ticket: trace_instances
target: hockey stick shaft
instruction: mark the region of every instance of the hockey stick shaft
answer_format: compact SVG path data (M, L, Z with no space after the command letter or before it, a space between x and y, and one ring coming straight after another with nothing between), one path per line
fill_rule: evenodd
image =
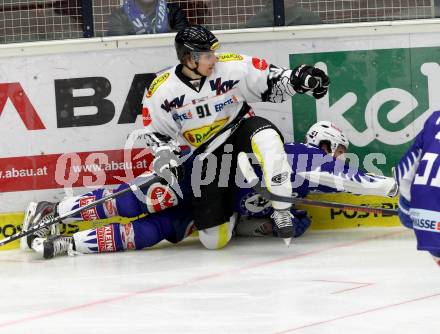
M141 182L138 182L139 184L134 183L123 189L117 192L108 195L100 199L85 205L73 210L69 211L64 214L45 221L44 220L37 224L31 227L27 230L19 232L9 237L0 240L0 247L15 240L19 239L25 236L32 234L37 231L43 228L48 227L54 224L62 222L64 218L65 219L75 215L83 211L94 207L109 200L111 200L124 194L130 191L136 191L148 184L153 180L159 177L153 173L150 172L145 175L146 179Z
M261 182L249 161L248 156L242 152L238 156L238 164L242 173L245 178L255 191L268 200L292 203L293 204L299 204L319 207L334 208L344 210L349 210L374 214L391 215L398 215L397 210L382 208L378 208L333 202L321 201L302 198L290 197L282 196L271 193L267 188L261 186Z

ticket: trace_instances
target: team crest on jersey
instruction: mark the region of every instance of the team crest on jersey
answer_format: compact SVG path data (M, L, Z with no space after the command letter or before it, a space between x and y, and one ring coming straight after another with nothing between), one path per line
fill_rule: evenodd
M210 84L211 90L216 92L216 95L220 95L225 93L234 88L239 82L239 80L230 80L222 81L221 77L219 77L214 80L210 80Z
M261 59L257 58L253 57L255 58L252 58L252 63L255 68L262 71L266 70L268 67L268 65L265 59Z
M164 101L161 105L161 108L166 111L169 112L173 109L179 108L183 106L184 101L185 97L185 94L184 94L179 97L175 97L170 103L167 98Z
M219 62L240 61L241 61L244 59L241 55L232 53L224 53L226 54L221 54L217 57Z
M270 202L265 199L260 195L253 192L251 192L244 196L240 202L241 212L242 215L253 216L261 216L268 215L272 208Z
M188 130L183 133L184 138L194 147L198 147L215 134L220 131L227 122L229 118L225 118L216 121L209 125L194 129Z
M151 84L147 92L146 97L149 98L153 95L160 85L161 85L169 78L170 74L167 72L160 76L155 78Z

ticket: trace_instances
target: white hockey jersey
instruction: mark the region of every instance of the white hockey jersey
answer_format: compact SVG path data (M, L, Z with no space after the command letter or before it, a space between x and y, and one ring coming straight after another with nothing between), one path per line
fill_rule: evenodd
M163 73L155 79L145 93L143 101L143 118L144 124L149 132L161 134L176 140L182 145L187 145L193 150L210 141L208 150L205 146L204 151L212 151L227 139L240 119L246 116L250 109L246 103L266 101L271 102L282 102L294 94L293 88L289 83L291 71L267 64L265 60L231 53L217 55L218 60L211 75L207 77L203 77L198 91L181 72L181 65L177 65Z

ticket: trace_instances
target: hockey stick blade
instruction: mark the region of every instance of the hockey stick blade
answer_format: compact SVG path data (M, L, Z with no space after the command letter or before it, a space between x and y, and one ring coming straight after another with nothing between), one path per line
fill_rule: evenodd
M4 245L13 241L34 233L42 228L47 227L60 222L67 218L77 214L85 210L87 210L107 201L122 195L130 191L136 191L153 181L160 178L152 172L147 172L144 177L140 177L136 178L134 182L128 185L130 186L117 192L108 195L100 199L78 208L70 211L64 214L45 221L43 220L38 224L33 226L27 230L19 232L9 237L0 240L0 247Z
M261 186L261 182L255 172L246 153L240 152L238 156L238 164L244 177L256 192L268 200L284 202L295 204L300 204L310 206L322 207L363 212L375 214L390 215L398 215L397 210L382 208L378 208L333 202L321 201L302 198L290 197L282 196L271 193L267 188Z

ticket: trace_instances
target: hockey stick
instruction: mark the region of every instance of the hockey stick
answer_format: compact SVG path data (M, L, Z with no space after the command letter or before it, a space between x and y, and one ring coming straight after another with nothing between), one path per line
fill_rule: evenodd
M280 196L272 193L266 188L261 186L261 182L255 172L250 162L246 153L240 152L238 155L238 164L244 177L256 192L268 200L271 200L311 206L342 209L343 210L349 210L361 212L365 212L374 214L391 215L398 215L397 210L382 208L377 208L333 202L321 201L302 198Z
M65 213L65 214L46 220L43 219L41 222L35 225L24 231L19 232L9 237L0 240L0 247L8 243L34 233L35 232L43 228L48 227L54 224L62 222L62 220L94 207L109 200L113 199L126 193L130 191L134 192L139 190L147 185L152 181L156 181L156 179L160 179L157 175L152 172L147 172L144 177L139 176L135 179L135 183L129 185L129 187L123 189L117 192L108 195L100 199L78 208Z

